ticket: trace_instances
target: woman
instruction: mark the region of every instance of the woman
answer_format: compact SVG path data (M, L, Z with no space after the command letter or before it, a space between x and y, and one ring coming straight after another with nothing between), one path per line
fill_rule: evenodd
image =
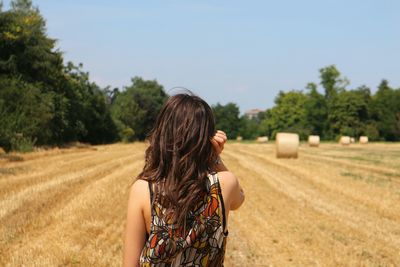
M179 94L169 98L159 114L154 127L149 136L150 145L146 151L145 165L138 178L131 187L128 204L126 232L124 250L124 266L223 266L226 238L228 234L227 226L229 211L239 208L244 200L244 194L237 179L226 167L221 161L220 156L227 138L224 132L215 130L214 118L211 109L207 103L199 97L187 94Z

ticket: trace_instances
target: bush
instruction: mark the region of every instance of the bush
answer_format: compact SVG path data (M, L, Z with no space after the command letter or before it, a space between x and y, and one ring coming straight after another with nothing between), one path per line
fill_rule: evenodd
M129 142L134 141L135 137L135 132L132 128L126 127L121 133L121 138L123 142Z
M28 137L24 137L24 136L20 134L17 134L13 137L12 137L10 141L11 145L11 150L15 151L24 152L29 152L33 151L34 145L36 143L36 139L32 139Z

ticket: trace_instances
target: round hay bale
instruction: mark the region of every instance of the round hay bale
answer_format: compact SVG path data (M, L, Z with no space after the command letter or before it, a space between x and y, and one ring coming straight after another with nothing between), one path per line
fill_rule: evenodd
M340 140L340 144L345 145L350 145L351 141L350 137L348 136L341 136Z
M360 136L359 140L360 144L367 144L369 140L367 136Z
M353 137L350 138L350 143L355 143L355 138Z
M265 143L268 142L268 137L266 136L261 136L257 137L257 142L261 143Z
M243 140L242 136L237 136L236 140L238 141L242 141Z
M299 139L299 135L295 133L277 133L276 138L276 157L279 158L297 158L298 156Z
M320 142L320 137L317 135L310 135L308 138L308 143L310 147L318 147Z

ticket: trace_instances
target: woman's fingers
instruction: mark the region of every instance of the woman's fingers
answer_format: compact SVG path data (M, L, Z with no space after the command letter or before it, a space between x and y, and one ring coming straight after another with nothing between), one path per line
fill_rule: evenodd
M215 137L211 138L210 139L210 140L212 144L214 147L218 146L219 148L219 144L218 141L215 140Z
M212 138L215 140L219 143L223 143L227 140L223 139L225 138L219 135L216 135Z
M216 135L219 135L225 137L226 140L227 138L226 133L220 130L217 130Z
M224 148L224 144L225 144L227 140L227 136L226 136L225 132L221 131L222 130L217 130L217 131L213 137L211 139L212 144L214 147L217 153L220 154Z
M217 133L216 132L215 136L218 136L225 139L227 138L225 134Z
M219 142L215 140L215 137L211 138L210 140L214 148L218 155L219 154L223 151L222 150Z
M221 138L225 143L227 139L226 133L220 130L218 130L215 134L215 136Z

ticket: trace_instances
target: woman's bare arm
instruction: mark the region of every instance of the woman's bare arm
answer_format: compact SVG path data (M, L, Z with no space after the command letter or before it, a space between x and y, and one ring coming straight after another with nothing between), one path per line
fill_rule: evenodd
M225 204L229 205L229 210L233 210L237 209L241 206L245 199L244 191L240 185L238 180L236 176L231 172L230 173L228 169L222 160L220 156L224 148L224 144L226 143L227 139L226 134L222 131L218 130L214 137L212 138L211 142L216 152L219 156L213 167L214 171L218 172L220 177L221 177L225 193L228 197L227 198L230 202Z
M143 203L145 196L144 192L148 192L148 185L146 181L141 180L137 180L131 187L129 197L127 213L127 219L125 235L123 262L123 267L139 267L139 262L140 254L145 244L146 231L145 220L143 214Z

